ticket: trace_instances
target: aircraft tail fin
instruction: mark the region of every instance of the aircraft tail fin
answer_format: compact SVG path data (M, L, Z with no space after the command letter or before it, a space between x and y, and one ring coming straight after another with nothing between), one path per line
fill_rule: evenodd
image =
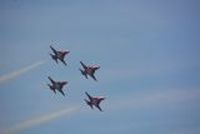
M47 84L50 89L52 89L52 86L49 84Z
M57 56L52 54L49 55L53 58L52 59L56 61L56 63L58 63L57 58Z
M51 58L55 60L56 58L56 56L50 53L50 56L53 57Z
M84 100L87 104L88 105L93 109L93 106L91 102L85 99Z
M54 88L52 88L54 87L49 84L46 84L49 86L50 90L52 90L56 95L56 92Z
M86 74L83 70L79 68L80 71L82 75L86 75Z
M87 80L88 78L86 72L79 68L80 71L82 75L84 75Z

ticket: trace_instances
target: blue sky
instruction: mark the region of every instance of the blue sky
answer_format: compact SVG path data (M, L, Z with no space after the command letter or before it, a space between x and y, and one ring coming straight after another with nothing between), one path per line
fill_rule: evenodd
M1 91L0 98L0 130L5 130L32 118L36 118L43 115L47 115L61 109L75 107L79 107L79 111L69 116L63 116L40 125L34 126L18 132L21 134L66 133L77 134L82 133L109 134L114 133L118 134L125 133L130 134L134 133L141 134L200 134L200 109L199 105L200 99L200 64L199 60L200 26L200 14L199 16L200 2L196 0L128 0L123 1L115 0L107 0L95 1L88 0L82 1L68 0L34 0L0 0L0 13L1 17L0 26L0 78L15 71L40 62L45 63L21 75L0 84ZM50 53L49 45L53 43L55 48L62 49L67 49L71 51L70 55L66 59L68 66L66 67L61 64L56 65L50 58L48 54ZM94 95L103 95L108 98L102 103L103 113L96 110L93 111L83 102L85 90ZM99 82L95 82L91 79L87 80L78 71L80 59L88 64L97 64L101 65L101 69L97 71L96 76ZM68 80L69 82L65 89L66 98L59 94L55 95L50 91L46 85L49 75L58 80Z

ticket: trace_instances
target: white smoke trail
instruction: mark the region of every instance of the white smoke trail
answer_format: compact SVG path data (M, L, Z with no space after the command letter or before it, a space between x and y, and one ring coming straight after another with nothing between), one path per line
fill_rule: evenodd
M31 65L24 67L9 74L6 74L2 76L0 76L0 84L12 79L13 79L21 75L22 75L27 72L45 63L45 61L39 61L41 62L37 62Z
M53 113L51 113L41 116L30 119L18 124L15 126L6 130L5 132L4 130L4 134L12 134L20 132L26 129L34 127L38 125L44 124L61 117L64 116L70 115L78 111L79 109L79 107L73 107L71 108L67 108L57 111Z

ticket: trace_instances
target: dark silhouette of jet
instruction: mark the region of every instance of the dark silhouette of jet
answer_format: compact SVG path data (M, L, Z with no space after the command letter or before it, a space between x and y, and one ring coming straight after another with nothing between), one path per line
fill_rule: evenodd
M67 64L64 59L67 54L71 52L69 51L59 51L55 50L51 45L50 47L54 54L50 54L50 56L51 56L54 61L55 59L55 61L57 64L59 59L64 65L68 65Z
M105 97L99 97L101 96L95 97L93 97L86 92L85 93L89 99L90 100L84 99L87 104L93 109L93 105L94 106L100 110L102 113L102 110L100 106L99 106L102 100L105 100Z
M88 75L94 79L96 82L97 80L94 74L96 73L94 72L100 68L100 66L95 65L97 66L92 65L94 66L86 66L81 60L80 63L82 66L84 70L83 70L79 68L80 72L81 70L82 75L84 75L86 79L88 79Z
M53 85L48 84L48 85L51 91L52 90L56 95L56 90L58 90L64 97L65 95L65 94L63 90L63 87L69 82L65 81L55 81L50 77L47 78L51 81L51 84Z

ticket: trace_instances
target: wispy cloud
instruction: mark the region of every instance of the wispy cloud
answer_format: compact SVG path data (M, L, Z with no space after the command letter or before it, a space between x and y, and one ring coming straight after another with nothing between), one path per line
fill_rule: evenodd
M65 116L69 115L68 116L79 111L79 107L70 107L72 108L67 108L51 113L46 114L41 116L35 117L31 119L26 120L26 121L19 123L15 126L8 129L4 131L4 134L11 134L20 132L26 129L30 128L43 124L47 123L53 120L57 119L61 117Z
M192 89L184 91L178 90L179 89L176 89L167 91L158 92L160 91L149 93L148 91L147 93L131 95L132 94L127 95L127 97L113 99L112 106L109 107L110 110L120 110L130 108L139 108L153 106L157 106L165 104L177 104L180 102L195 101L199 101L200 91L195 89L192 90Z
M0 84L6 82L19 76L24 74L29 71L30 71L39 66L45 63L45 61L40 61L35 63L22 68L14 71L8 74L6 74L2 76L0 76Z

